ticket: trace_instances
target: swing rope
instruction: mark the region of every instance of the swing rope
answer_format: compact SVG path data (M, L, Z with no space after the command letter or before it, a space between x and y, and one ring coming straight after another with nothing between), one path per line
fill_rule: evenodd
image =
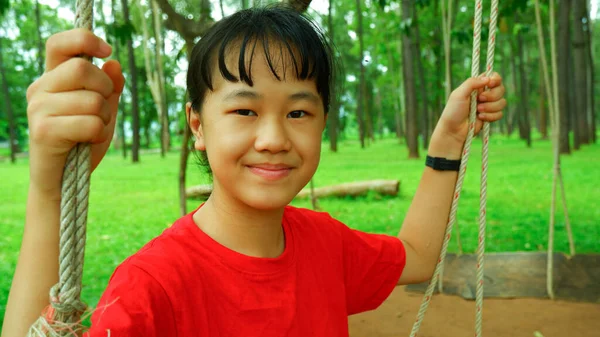
M420 328L437 282L442 271L452 230L455 223L458 203L463 184L475 129L477 105L477 90L471 94L471 101L468 132L462 155L460 167L449 218L439 259L432 278L425 293L414 324L410 336L415 337ZM489 136L490 130L489 123L483 123L482 165L480 197L479 227L477 257L476 306L475 336L480 337L482 333L482 314L483 300L484 266L487 186L488 151ZM475 9L472 62L471 77L479 77L482 21L482 0L475 0ZM490 77L493 71L494 61L495 39L498 11L498 0L492 0L491 9L487 57L486 76Z
M84 328L81 324L81 317L88 307L80 301L86 236L86 229L90 176L91 149L89 144L77 144L68 154L63 174L61 197L59 272L59 282L50 289L50 304L29 330L28 336L48 336L52 337L67 336L79 336ZM93 23L93 0L77 0L75 19L75 28L84 28L92 31ZM82 56L90 60L92 58Z

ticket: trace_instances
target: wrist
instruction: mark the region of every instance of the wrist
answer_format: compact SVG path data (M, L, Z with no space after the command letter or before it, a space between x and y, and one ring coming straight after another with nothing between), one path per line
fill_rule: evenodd
M428 149L428 155L432 157L438 157L445 158L451 160L456 160L461 159L464 145L464 140L462 140L457 137L436 129L432 135Z

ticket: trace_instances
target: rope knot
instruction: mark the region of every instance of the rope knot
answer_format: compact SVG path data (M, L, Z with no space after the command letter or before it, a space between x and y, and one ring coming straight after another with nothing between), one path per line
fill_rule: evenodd
M57 284L50 289L50 305L45 318L50 318L53 320L59 320L66 323L72 322L78 320L87 309L87 305L79 300L80 288L76 286L69 289L61 293L59 290L59 285Z

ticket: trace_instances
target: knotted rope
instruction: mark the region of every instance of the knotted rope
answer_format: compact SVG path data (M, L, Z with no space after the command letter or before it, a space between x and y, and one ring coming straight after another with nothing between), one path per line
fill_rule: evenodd
M471 94L471 101L468 133L463 150L459 172L453 199L448 223L446 229L441 251L433 276L426 291L410 335L412 337L416 336L420 328L437 282L442 271L453 226L456 221L457 208L466 172L476 122L477 102L477 90ZM484 261L486 217L488 150L490 128L488 123L484 123L482 133L483 140L480 200L480 207L479 236L477 254L477 272L475 337L480 337L482 333L482 321ZM479 76L480 62L480 48L482 24L482 0L475 0L475 13L473 43L473 50L471 76L475 77ZM498 0L492 0L490 19L486 72L487 77L492 76L494 61L495 39L498 12Z
M44 313L32 326L29 331L28 336L49 336L53 337L66 336L80 336L84 328L81 324L81 316L87 309L86 305L80 301L84 258L90 175L90 168L91 150L89 144L78 144L69 152L63 174L61 204L60 231L59 282L50 289L50 305L46 309ZM75 27L92 30L93 22L93 0L77 0L75 22Z

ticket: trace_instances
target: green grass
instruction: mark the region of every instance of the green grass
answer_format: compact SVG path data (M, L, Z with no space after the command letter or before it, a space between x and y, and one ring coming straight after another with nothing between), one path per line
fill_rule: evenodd
M109 154L92 178L83 298L86 303L95 306L113 270L121 261L164 230L178 217L177 186L178 153L173 152L163 159L157 154L143 154L141 164L134 164L123 160L117 152ZM532 149L526 149L521 142L497 136L493 138L491 146L488 184L487 251L532 251L545 249L547 238L552 172L550 142L535 142ZM401 180L400 194L396 197L381 197L374 195L358 198L331 198L319 200L321 208L352 227L371 232L397 234L416 188L423 166L423 160L408 160L405 147L390 139L375 142L366 150L361 150L356 142L348 141L341 144L339 153L330 153L325 143L321 165L315 177L316 186L361 180L386 178ZM600 159L600 145L592 145L563 158L562 165L571 220L578 252L600 252ZM18 254L23 228L28 177L28 162L21 158L16 165L11 165L8 161L0 162L1 187L0 202L0 326L3 318L5 305ZM475 143L459 207L458 223L465 252L473 252L476 247L476 239L479 190L480 143ZM563 212L559 207L555 241L557 250L567 251L568 247L564 226ZM189 170L189 185L207 181L193 161ZM309 201L294 201L296 206L309 207ZM198 201L188 201L189 210L198 205ZM451 250L456 250L456 242L452 239Z

